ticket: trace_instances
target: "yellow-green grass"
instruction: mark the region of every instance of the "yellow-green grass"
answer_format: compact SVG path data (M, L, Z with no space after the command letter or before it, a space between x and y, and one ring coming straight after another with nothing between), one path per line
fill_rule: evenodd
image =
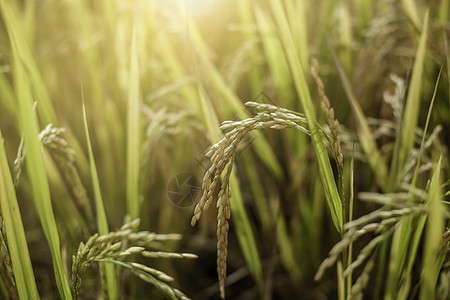
M7 245L12 264L14 275L15 273L15 282L18 294L21 299L39 299L38 293L30 257L21 215L10 171L8 167L7 159L3 142L0 145L0 206L2 213L7 239ZM0 140L4 140L0 131Z
M140 230L183 233L182 241L169 243L169 249L199 253L198 262L163 262L158 258L137 258L146 264L174 275L174 286L195 300L219 297L215 272L216 240L214 207L207 211L196 229L188 225L198 197L199 182L208 162L204 151L225 135L218 125L225 120L239 121L254 115L254 111L242 105L248 101L271 103L306 115L311 137L292 130L257 130L236 150L230 184L232 191L228 238L227 298L249 297L290 299L313 295L328 298L359 296L392 299L424 298L427 293L446 298L443 278L448 275L448 248L437 246L447 238L444 234L449 219L448 192L449 163L448 156L450 57L448 49L449 0L439 0L429 4L412 1L276 1L240 0L195 6L194 1L44 1L0 1L0 126L5 149L1 151L1 211L9 248L19 247L17 254L32 260L2 257L8 275L0 283L0 298L10 299L7 281L15 282L20 298L57 298L70 299L71 280L67 277L71 254L76 254L79 243L95 232L106 234L123 225L125 216L141 217ZM163 299L165 293L130 275L129 262L100 260L101 278L94 267L83 273L79 298L92 294L110 297ZM315 283L314 275L332 247L351 235L346 224L377 213L382 216L404 209L414 212L371 220L380 231L350 242L339 252L337 262ZM39 141L38 134L51 123L56 128L65 128L64 138L76 152L71 167L79 173L79 182L70 182L64 174L67 163ZM344 156L343 171L339 175L326 123L331 107L339 124L338 134ZM310 58L318 58L323 91L331 99L325 115L320 109L322 99L316 95L315 79L308 75ZM193 175L192 186L181 189L186 201L179 204L169 197L170 183L180 173ZM393 104L384 101L384 93L392 94L391 72L404 82L405 99ZM86 218L72 200L73 187L84 188L92 218ZM16 173L12 162L23 133L25 141L22 175ZM10 177L20 178L16 190L8 182ZM8 204L21 209L19 217ZM354 165L349 166L354 143ZM25 234L10 233L23 227ZM80 105L80 88L86 103Z
M83 101L83 110L84 124L88 149L90 165L90 171L92 184L94 191L94 196L96 211L97 227L99 234L104 235L109 234L109 229L108 222L104 207L104 204L101 191L98 174L90 138L87 119L85 106ZM115 273L113 264L101 264L102 271L105 272L106 280L106 288L109 299L118 299L118 290L117 281ZM74 296L79 296L74 293Z

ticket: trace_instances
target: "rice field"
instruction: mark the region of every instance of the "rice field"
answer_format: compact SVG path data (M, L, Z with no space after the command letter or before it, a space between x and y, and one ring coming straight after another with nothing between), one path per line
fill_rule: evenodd
M106 1L0 0L0 269L0 299L389 299L450 299L450 5L450 0L421 1L407 0L297 0L165 0Z

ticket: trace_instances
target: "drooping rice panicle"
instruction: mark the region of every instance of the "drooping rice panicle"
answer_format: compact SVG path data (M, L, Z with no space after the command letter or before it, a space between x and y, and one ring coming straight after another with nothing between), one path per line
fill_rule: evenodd
M103 235L97 233L90 237L86 243L81 242L76 253L72 258L72 278L73 284L72 291L76 300L81 286L81 275L85 271L95 262L111 262L130 269L141 278L146 278L149 276L154 276L152 280L145 280L156 285L158 287L164 286L164 291L170 290L172 295L172 289L165 284L159 283L160 279L165 282L173 281L172 277L158 270L133 262L127 262L123 260L135 254L139 254L145 257L152 258L174 258L197 259L196 255L188 253L182 253L153 251L149 249L158 242L171 241L176 241L182 237L178 234L158 234L146 231L135 232L134 230L139 226L140 220L136 219L123 225L120 230ZM181 300L188 298L183 294L178 293Z
M268 128L280 130L287 128L294 128L306 134L310 134L306 128L307 124L306 120L301 114L269 104L260 104L253 102L247 102L246 106L256 110L257 114L254 117L239 121L227 121L223 122L220 128L227 131L222 139L217 143L210 147L209 151L204 155L211 159L211 165L205 172L202 183L202 195L200 200L194 210L194 214L191 220L191 225L194 226L200 218L203 211L207 210L215 199L218 210L217 215L217 268L221 298L225 298L225 283L228 240L229 221L231 214L231 190L229 187L229 180L233 167L234 155L238 145L242 141L246 134L253 130ZM220 183L220 189L217 195L215 194L216 186ZM227 170L224 175L225 167Z

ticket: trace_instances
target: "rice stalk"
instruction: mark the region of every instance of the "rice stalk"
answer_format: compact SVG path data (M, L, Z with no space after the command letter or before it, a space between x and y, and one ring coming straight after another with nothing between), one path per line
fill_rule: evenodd
M337 266L336 270L337 274L337 288L338 300L344 300L345 298L345 286L344 279L342 275L343 266L342 261L340 258L337 262Z
M140 102L139 91L140 87L139 78L139 72L136 33L136 24L133 28L131 49L130 52L130 60L129 83L128 98L127 137L126 185L127 195L127 204L128 212L131 218L134 219L139 217L140 208L139 189L139 177L141 150L140 142L141 138L140 121Z
M442 0L440 3L439 15L438 18L440 25L444 25L448 23L450 19L449 17L450 15L449 10L450 12L450 1L448 0Z
M353 55L352 51L353 45L353 28L349 8L347 2L341 2L337 9L339 22L338 27L339 40L340 48L338 53L341 62L347 74L352 74L352 66L354 65L352 62Z
M348 217L348 222L349 222L353 221L354 199L354 154L352 154L352 156L350 168L350 189ZM349 247L348 248L348 255L347 262L348 268L354 263L352 262L353 256L353 243L350 243ZM348 275L347 282L347 291L351 291L352 277L352 271L350 270Z
M373 16L373 11L374 1L370 0L354 0L353 2L355 11L353 16L356 16L357 22L357 28L360 32L360 35L363 35L368 26L368 25L371 20Z

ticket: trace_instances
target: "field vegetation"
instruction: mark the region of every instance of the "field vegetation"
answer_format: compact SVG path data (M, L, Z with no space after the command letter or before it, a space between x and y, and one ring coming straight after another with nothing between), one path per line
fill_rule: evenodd
M450 145L450 1L378 0L238 0L234 1L166 0L105 1L0 0L0 210L1 216L0 299L395 299L450 299L450 169L448 149Z

